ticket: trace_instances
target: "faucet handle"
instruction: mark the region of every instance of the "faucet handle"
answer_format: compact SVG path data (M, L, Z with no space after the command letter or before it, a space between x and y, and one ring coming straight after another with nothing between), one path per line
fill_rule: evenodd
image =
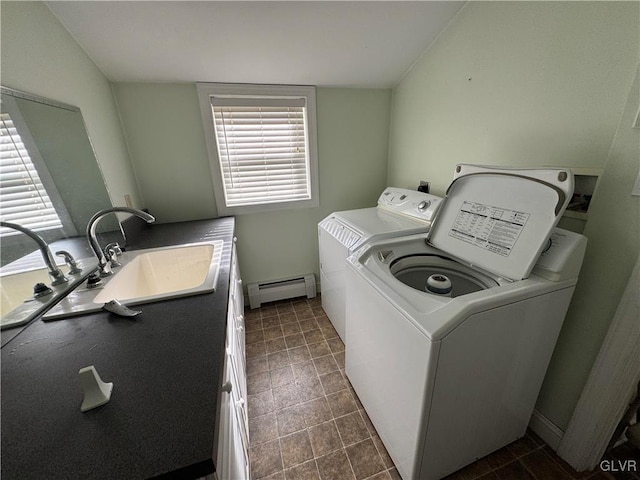
M112 267L117 267L122 265L118 260L118 256L122 254L122 250L120 246L117 242L112 242L107 245L104 249L104 253L106 258L110 263Z
M64 257L66 264L70 267L69 274L74 275L82 272L82 269L78 267L77 263L73 257L69 252L64 250L56 251L56 256Z
M105 249L106 250L104 251L113 249L119 256L123 252L118 242L113 242L106 245Z

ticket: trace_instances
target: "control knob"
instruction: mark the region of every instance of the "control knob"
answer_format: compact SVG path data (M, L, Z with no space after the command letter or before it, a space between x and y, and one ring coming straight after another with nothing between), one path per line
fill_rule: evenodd
M431 204L431 202L429 201L424 200L420 202L417 207L419 211L424 212Z

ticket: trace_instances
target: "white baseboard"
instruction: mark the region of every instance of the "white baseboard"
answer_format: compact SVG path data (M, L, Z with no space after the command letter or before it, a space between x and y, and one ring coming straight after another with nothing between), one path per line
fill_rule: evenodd
M561 429L550 420L538 411L534 410L528 427L555 451L557 450L562 440L564 433Z

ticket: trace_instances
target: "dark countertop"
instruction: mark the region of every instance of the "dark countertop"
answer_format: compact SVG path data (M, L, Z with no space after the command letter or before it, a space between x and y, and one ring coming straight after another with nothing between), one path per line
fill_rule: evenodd
M213 457L224 353L229 274L234 218L144 226L139 235L128 237L128 250L217 239L225 240L216 292L138 306L144 312L132 320L104 312L50 322L33 321L1 349L1 474L3 479L139 479L163 475L169 478L196 478L214 471ZM103 380L114 384L111 400L103 406L81 414L82 394L78 379L78 370L93 364Z

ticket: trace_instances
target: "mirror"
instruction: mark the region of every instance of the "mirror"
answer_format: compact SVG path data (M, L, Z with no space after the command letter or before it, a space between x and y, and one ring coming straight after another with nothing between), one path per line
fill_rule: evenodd
M2 138L0 192L0 215L2 220L19 224L34 230L48 242L79 236L84 237L87 223L93 214L112 205L79 108L49 99L7 88L1 86ZM1 267L38 249L37 245L22 234L8 229L0 229L0 245ZM102 220L100 230L104 232L120 229L115 216ZM33 199L31 206L26 199Z

